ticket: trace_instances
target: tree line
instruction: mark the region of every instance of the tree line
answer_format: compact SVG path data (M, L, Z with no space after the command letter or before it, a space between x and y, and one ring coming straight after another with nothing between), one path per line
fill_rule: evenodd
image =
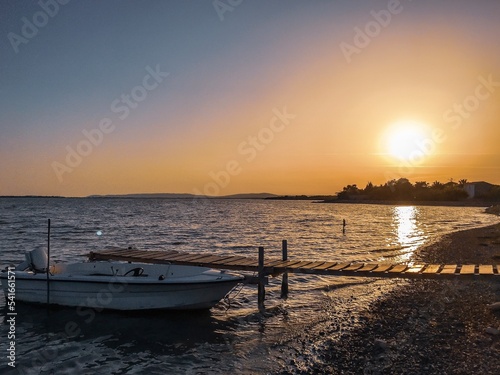
M337 193L337 200L374 200L397 201L456 201L468 198L468 193L463 189L468 180L462 179L457 182L451 181L444 183L437 181L430 183L423 181L418 181L413 184L406 178L401 178L397 180L392 180L380 185L375 185L370 182L366 184L365 188L358 188L357 184L345 186L342 191ZM500 186L495 186L486 194L476 197L491 200L500 200Z

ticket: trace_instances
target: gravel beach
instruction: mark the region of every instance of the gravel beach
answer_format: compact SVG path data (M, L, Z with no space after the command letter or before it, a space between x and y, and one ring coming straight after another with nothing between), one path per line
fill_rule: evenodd
M362 325L326 342L326 346L318 356L320 360L306 369L287 370L280 373L366 374L500 374L500 310L489 305L500 301L500 280L486 281L458 280L407 280L375 300L361 316ZM472 263L495 264L500 260L500 224L492 226L452 233L421 249L417 255L417 260L430 263Z

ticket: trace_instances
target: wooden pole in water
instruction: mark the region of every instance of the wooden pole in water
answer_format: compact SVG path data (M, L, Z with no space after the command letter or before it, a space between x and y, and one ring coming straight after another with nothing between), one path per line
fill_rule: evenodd
M288 272L284 272L282 276L281 295L281 299L286 299L288 296ZM282 259L283 261L287 261L288 257L287 250L287 240L282 240Z
M48 219L48 223L47 242L47 266L46 270L47 290L47 306L49 306L50 298L49 276L50 266L50 237L51 221L52 220Z
M264 247L259 247L258 258L258 307L260 312L263 313L265 312L264 302L265 296L265 285L264 262Z

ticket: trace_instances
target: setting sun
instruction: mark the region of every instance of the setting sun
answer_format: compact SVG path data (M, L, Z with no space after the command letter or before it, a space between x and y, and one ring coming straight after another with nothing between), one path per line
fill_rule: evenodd
M386 137L386 145L388 154L400 160L408 160L417 149L418 151L418 145L426 139L426 127L418 122L410 121L400 121L388 130Z

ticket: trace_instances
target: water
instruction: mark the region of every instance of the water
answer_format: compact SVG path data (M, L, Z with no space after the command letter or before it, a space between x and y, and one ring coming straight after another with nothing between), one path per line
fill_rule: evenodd
M290 258L327 260L411 262L414 250L448 232L497 223L498 217L484 214L482 208L458 207L322 204L299 201L223 200L205 201L146 199L26 199L0 199L0 242L1 266L20 263L25 251L46 242L46 218L52 218L51 255L55 261L80 261L86 253L112 246L135 246L140 249L173 249L192 252L257 256L257 246L265 246L267 257L281 257L281 239L288 239ZM19 305L16 326L16 344L18 373L54 374L87 373L110 374L259 373L306 368L312 362L319 361L327 340L334 339L360 323L358 316L379 295L405 281L290 275L290 297L286 300L280 299L280 278L270 279L266 300L269 316L263 317L257 313L256 290L252 286L235 290L228 299L208 312L178 313L135 313L97 312L83 316L74 309L57 309L48 315L43 307ZM8 371L6 355L8 326L5 320L0 329L0 374ZM0 306L5 315L5 298L1 295ZM346 234L342 233L342 219L347 221Z

